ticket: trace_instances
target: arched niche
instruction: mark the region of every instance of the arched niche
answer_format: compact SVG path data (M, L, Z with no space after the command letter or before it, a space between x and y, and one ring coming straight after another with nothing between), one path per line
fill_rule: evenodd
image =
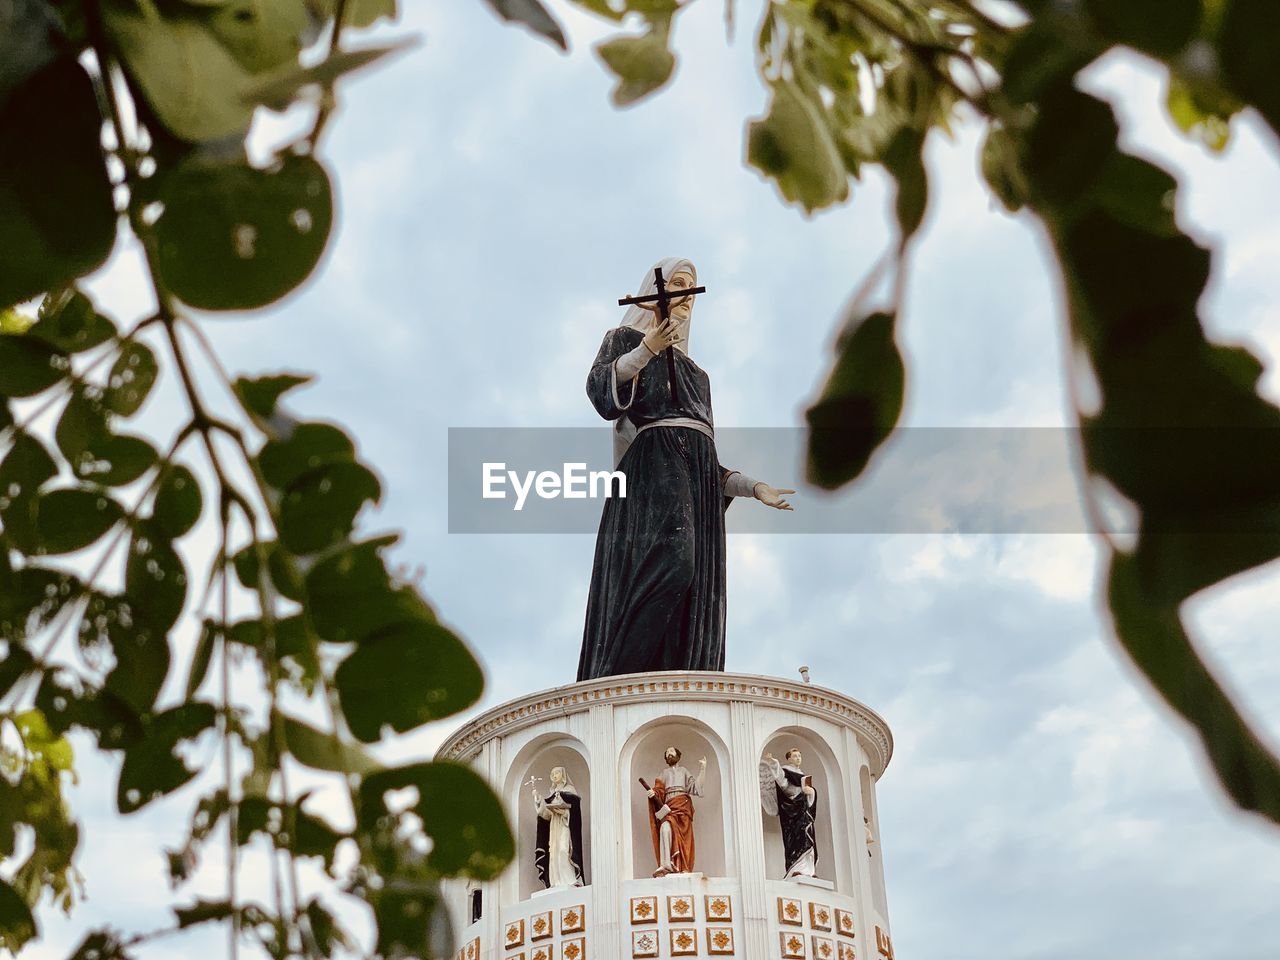
M516 900L523 901L545 888L537 874L534 859L536 843L537 816L533 796L533 789L545 798L550 788L550 770L561 765L582 798L583 869L585 883L590 884L592 875L591 854L592 785L585 746L575 738L557 733L543 736L526 745L511 765L504 791L516 835L517 864L514 873ZM526 784L531 776L541 778L534 788Z
M846 816L846 788L837 759L827 743L812 732L802 727L785 727L777 730L767 738L759 760L768 752L785 764L785 754L795 747L801 750L803 772L811 777L818 796L816 827L817 853L816 876L834 884L842 892L851 892L851 875L847 843L836 844L836 839L850 837ZM784 848L779 818L766 814L762 806L760 812L763 822L766 875L769 880L783 880L786 873Z
M887 918L887 901L881 849L879 841L880 833L869 768L864 765L860 768L859 777L862 813L867 822L858 824L864 842L854 846L864 851L862 855L868 858L873 906L882 919Z
M647 796L637 780L644 778L651 786L665 768L664 752L667 746L675 746L682 754L681 765L697 776L701 757L707 758L703 797L694 797L695 872L711 877L731 876L732 864L728 862L727 821L724 799L727 791L728 752L723 742L707 725L692 718L672 716L646 724L635 732L624 747L619 768L626 780L620 786L629 802L624 805L630 823L622 835L630 837L630 863L623 862L624 874L637 879L649 878L656 867Z

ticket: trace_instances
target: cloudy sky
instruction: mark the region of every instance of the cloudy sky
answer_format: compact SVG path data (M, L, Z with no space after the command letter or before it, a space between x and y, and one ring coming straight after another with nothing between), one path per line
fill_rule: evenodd
M294 402L303 413L345 422L384 478L387 498L368 524L405 531L396 561L425 568L424 590L479 653L490 676L485 706L574 679L594 539L590 535L449 535L446 522L446 429L459 426L560 427L599 424L581 389L586 368L619 310L610 304L662 255L691 257L713 293L698 303L691 350L713 380L720 426L795 426L826 369L834 317L889 240L884 182L870 175L845 206L806 220L742 163L744 124L766 101L752 63L754 6L739 8L740 37L726 43L720 6L704 1L681 15L676 33L681 65L669 90L622 113L608 105L609 78L588 51L601 28L564 9L575 49L567 58L468 2L413 5L399 31L422 34L422 47L348 86L326 150L337 172L340 217L325 269L303 290L266 315L207 319L206 328L232 370L306 369L321 378ZM1105 635L1095 598L1096 550L1085 535L732 535L729 547L728 669L793 677L797 666L881 712L895 732L896 754L878 788L893 935L901 957L1274 960L1280 947L1280 832L1232 811L1206 772L1193 739L1150 695ZM976 172L977 125L962 124L953 140L931 138L928 155L934 199L914 256L903 339L910 369L905 422L918 427L1053 426L1066 422L1059 296L1036 225L994 207ZM1087 84L1117 105L1132 147L1179 171L1181 223L1218 252L1206 308L1223 338L1248 338L1269 361L1268 390L1280 397L1280 276L1272 265L1280 242L1280 177L1272 135L1246 117L1225 156L1213 157L1175 135L1163 115L1161 74L1137 58L1117 56L1090 70ZM29 955L60 959L94 925L161 928L168 895L157 847L182 835L191 801L179 795L125 820L112 814L115 771L82 754L81 781L70 796L87 829L81 862L90 896L67 921L45 913L47 939ZM1191 614L1208 650L1273 743L1280 740L1280 659L1270 641L1280 612L1275 569L1196 600ZM126 248L92 284L103 303L126 319L148 308L134 253ZM427 754L451 726L410 736L399 751ZM145 958L187 956L189 947L162 941L140 953ZM173 392L154 398L145 415L159 426ZM794 499L798 513L819 496L804 488ZM796 486L798 465L768 481Z

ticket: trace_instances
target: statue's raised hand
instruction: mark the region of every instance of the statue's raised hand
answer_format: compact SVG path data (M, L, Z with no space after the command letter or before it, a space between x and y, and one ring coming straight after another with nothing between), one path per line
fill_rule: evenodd
M776 488L762 481L755 483L754 492L756 498L766 505L776 509L790 511L794 509L784 497L795 493L795 489L783 488Z
M665 321L654 323L644 337L643 343L655 356L681 340L682 336L681 331L682 323L673 316Z

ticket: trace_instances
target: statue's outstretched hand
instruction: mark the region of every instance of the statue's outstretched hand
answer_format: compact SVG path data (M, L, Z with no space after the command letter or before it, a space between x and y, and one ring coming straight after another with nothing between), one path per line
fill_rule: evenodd
M781 510L792 511L793 508L788 501L784 499L785 495L795 494L796 490L787 488L776 488L762 481L755 484L754 491L756 498L766 505Z

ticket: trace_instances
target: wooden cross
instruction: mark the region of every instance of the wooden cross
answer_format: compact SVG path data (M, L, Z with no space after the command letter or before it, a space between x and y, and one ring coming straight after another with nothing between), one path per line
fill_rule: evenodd
M669 318L670 302L706 292L705 286L698 286L672 293L667 291L661 267L656 267L654 272L657 293L650 295L620 298L618 302L620 306L635 305L656 302L660 322L665 323ZM678 405L679 399L676 378L674 345L666 349L669 388L673 405Z

